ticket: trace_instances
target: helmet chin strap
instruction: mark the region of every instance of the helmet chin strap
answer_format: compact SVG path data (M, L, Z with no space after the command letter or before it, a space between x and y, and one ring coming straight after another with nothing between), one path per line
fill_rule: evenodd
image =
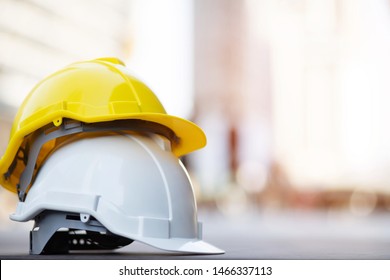
M180 140L172 130L160 124L142 120L132 119L134 120L118 120L109 122L93 123L85 123L72 120L64 120L62 124L58 127L56 127L49 125L33 133L31 137L30 142L32 143L28 153L26 166L21 175L19 183L17 186L19 201L24 201L29 187L32 182L38 156L43 145L51 140L62 137L79 133L98 132L107 132L112 131L121 132L128 131L146 133L153 133L161 135L167 138L174 144L178 144ZM12 172L10 169L7 173L8 177Z

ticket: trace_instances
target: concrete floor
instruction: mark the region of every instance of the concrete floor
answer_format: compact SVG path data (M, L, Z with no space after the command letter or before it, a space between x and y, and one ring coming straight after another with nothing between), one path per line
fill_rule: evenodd
M231 217L227 217L218 212L201 209L199 213L199 220L203 222L203 239L208 242L227 251L222 255L192 255L169 253L135 242L119 250L111 252L100 252L91 254L79 253L66 255L34 256L28 254L28 232L31 225L15 224L12 229L0 231L0 259L7 259L375 259L390 259L390 212L381 212L373 213L367 216L355 216L346 212L328 212L318 211L314 212L294 211L267 211L253 210Z

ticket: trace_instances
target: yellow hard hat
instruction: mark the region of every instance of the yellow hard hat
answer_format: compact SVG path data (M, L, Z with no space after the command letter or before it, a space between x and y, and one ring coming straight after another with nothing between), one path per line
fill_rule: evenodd
M129 74L123 63L115 58L101 58L94 60L77 62L66 67L45 78L33 88L20 107L14 121L7 150L0 160L0 184L9 190L16 192L19 177L25 165L22 158L17 164L15 158L23 157L17 152L22 147L27 136L41 128L51 123L55 126L60 126L65 118L87 123L93 123L132 119L145 121L162 125L173 131L178 141L172 142L172 152L178 157L203 147L206 143L206 137L202 130L193 123L184 119L167 114L164 108L154 93L142 82Z

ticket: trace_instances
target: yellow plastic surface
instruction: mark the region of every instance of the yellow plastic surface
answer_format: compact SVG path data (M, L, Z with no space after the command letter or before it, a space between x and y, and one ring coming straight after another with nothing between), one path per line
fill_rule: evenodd
M20 107L15 118L11 132L8 146L6 152L0 160L0 184L9 190L16 192L15 180L5 180L3 175L9 168L26 136L51 122L57 126L61 125L63 117L89 123L126 119L139 119L159 123L173 130L179 139L179 143L172 143L172 152L179 157L206 146L206 137L202 130L193 123L184 119L167 114L164 108L154 93L142 82L127 73L127 69L121 61L115 58L103 58L95 60L81 62L72 64L46 78L33 88Z

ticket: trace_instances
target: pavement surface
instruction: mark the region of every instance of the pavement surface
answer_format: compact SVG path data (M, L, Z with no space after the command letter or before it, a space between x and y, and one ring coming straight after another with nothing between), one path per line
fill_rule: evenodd
M74 253L66 255L28 255L28 236L31 223L25 224L14 223L11 227L0 229L0 259L136 259L140 260L167 259L249 259L253 260L262 259L322 259L326 260L335 259L366 259L371 260L390 259L390 212L376 212L366 216L356 216L348 212L322 211L267 211L257 209L235 214L234 216L227 216L213 210L199 209L199 220L203 222L203 239L227 252L221 255L203 255L181 254L167 252L136 242L118 250L108 252L102 251L91 253Z

